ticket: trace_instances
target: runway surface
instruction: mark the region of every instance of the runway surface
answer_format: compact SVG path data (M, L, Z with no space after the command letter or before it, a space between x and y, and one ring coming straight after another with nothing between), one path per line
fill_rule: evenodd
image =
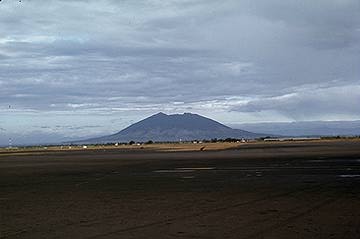
M360 141L334 141L332 142L308 142L249 144L232 150L191 152L159 152L143 150L88 150L68 152L41 152L25 154L0 154L0 238L181 238L360 238Z

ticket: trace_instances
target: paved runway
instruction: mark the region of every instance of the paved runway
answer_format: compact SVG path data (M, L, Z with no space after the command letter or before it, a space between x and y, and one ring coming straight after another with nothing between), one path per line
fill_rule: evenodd
M59 152L50 152L4 155L0 156L0 238L359 238L360 232L360 141L335 141L333 142L279 143L252 144L242 146L237 149L221 151L183 152L153 152L141 150L129 151L110 150Z

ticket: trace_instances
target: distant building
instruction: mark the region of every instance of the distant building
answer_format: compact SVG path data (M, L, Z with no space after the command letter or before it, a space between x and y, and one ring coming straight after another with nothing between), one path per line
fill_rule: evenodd
M315 140L319 140L322 138L318 137L296 137L292 138L265 138L264 141L306 141Z

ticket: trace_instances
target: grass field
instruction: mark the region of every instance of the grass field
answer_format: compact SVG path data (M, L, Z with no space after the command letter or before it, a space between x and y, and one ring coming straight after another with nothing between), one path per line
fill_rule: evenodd
M41 153L51 151L62 151L97 150L112 150L116 149L121 150L140 150L163 151L173 151L177 152L186 151L197 151L222 150L235 148L240 147L246 147L250 145L270 145L275 144L279 145L286 144L302 144L310 141L287 141L283 142L279 141L270 141L266 142L260 141L252 141L248 142L236 142L194 143L190 142L180 143L164 143L142 144L132 144L134 145L125 144L113 145L115 144L103 145L78 145L46 146L40 146L18 147L7 148L7 147L0 148L0 155L8 155L5 153L18 153L22 154L35 153ZM360 138L351 138L347 139L328 139L312 140L313 143L316 144L328 142L360 142Z

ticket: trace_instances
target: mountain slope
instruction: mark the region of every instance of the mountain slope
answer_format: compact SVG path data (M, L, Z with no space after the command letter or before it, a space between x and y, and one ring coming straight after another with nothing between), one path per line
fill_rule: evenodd
M181 114L167 115L163 113L158 113L136 123L131 125L117 133L112 135L82 141L81 143L99 143L118 142L139 141L144 142L149 140L156 141L183 141L209 139L216 138L220 139L229 138L255 138L265 136L262 134L257 134L238 129L233 129L218 122L196 114L187 113Z

